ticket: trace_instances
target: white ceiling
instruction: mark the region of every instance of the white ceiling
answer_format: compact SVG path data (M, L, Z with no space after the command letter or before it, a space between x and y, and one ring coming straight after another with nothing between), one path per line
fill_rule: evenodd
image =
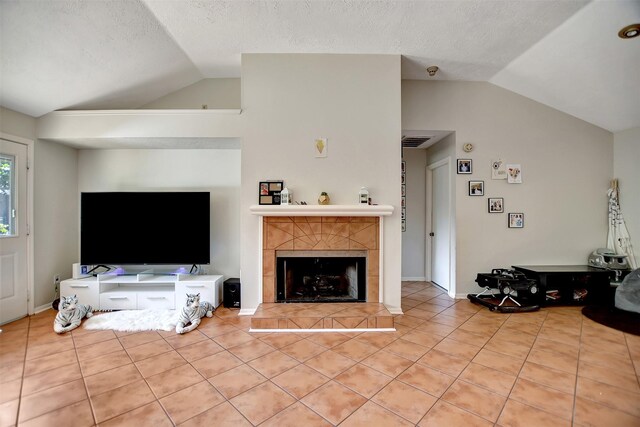
M51 0L12 1L1 0L0 102L3 106L37 117L57 109L135 108L206 77L239 77L241 53L374 53L403 55L402 77L406 79L428 79L423 69L434 64L442 69L434 79L488 81L613 131L640 125L640 76L640 39L622 40L615 35L622 26L640 21L639 0L596 1L578 0L495 0L442 1L290 0L219 1L209 0L107 0L99 1Z

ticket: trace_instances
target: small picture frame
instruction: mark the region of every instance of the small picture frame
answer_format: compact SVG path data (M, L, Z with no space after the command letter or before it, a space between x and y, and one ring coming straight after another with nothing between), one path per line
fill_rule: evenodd
M508 227L511 228L523 228L524 226L524 213L509 213L508 216Z
M488 198L488 212L491 213L503 213L504 211L504 202L503 198Z
M484 196L484 181L469 181L468 194L470 196Z
M460 174L471 174L472 172L472 160L470 159L457 159L457 173Z
M259 181L259 205L280 205L280 194L283 188L283 181Z

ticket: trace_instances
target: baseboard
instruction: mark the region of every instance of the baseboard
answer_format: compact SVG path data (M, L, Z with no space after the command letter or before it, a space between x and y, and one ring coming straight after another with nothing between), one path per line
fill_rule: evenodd
M465 293L463 294L457 294L455 295L455 299L467 299L467 295L469 294Z
M52 302L49 303L35 308L34 309L34 314L37 314L45 311L49 309L52 309Z
M404 314L401 308L402 307L392 307L385 305L390 314L395 315L400 315Z
M345 329L347 328L339 329L254 329L250 328L249 332L252 333L333 333L340 332L338 333L358 332L394 332L397 330L394 328L357 328Z
M240 309L238 316L250 316L254 315L257 309L258 308L243 308L245 309Z
M423 275L423 277L401 277L401 281L426 281L426 279Z

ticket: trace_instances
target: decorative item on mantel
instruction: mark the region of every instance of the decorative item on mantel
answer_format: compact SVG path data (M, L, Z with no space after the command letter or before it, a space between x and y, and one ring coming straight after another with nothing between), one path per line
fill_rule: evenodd
M321 205L329 205L330 203L330 199L329 195L325 192L321 192L321 193L318 199L318 203Z
M292 197L292 193L286 187L281 191L280 196L280 204L283 205L289 205L293 203Z
M365 187L361 187L360 191L359 192L359 204L370 204L369 192L368 191Z

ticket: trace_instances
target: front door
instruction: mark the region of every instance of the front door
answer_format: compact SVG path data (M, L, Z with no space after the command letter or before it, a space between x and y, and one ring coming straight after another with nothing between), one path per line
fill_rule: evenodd
M0 139L0 324L5 323L26 316L28 311L27 217L27 145Z

